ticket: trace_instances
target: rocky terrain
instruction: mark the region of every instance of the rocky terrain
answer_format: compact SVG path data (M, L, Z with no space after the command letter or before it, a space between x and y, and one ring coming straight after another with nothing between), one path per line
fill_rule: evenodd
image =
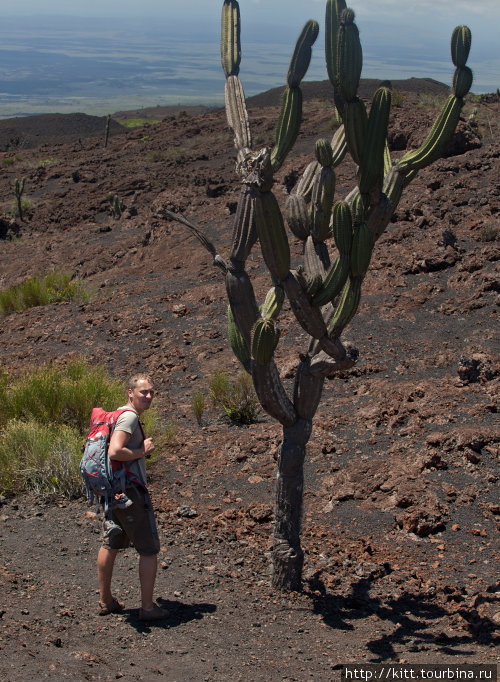
M0 674L9 682L30 678L61 680L333 680L348 662L497 663L500 642L499 505L500 426L499 421L500 102L493 94L469 101L447 157L420 173L407 190L388 229L377 244L358 315L344 334L361 351L358 366L326 384L308 450L302 539L306 555L303 592L279 595L269 588L275 459L281 428L263 413L252 426L234 426L216 408L208 407L199 426L190 407L194 391L205 391L214 370L239 371L226 340L226 298L222 279L207 252L187 229L164 218L164 208L188 215L226 256L238 193L231 136L222 110L155 110L116 115L107 147L103 147L105 118L72 129L66 116L35 117L28 132L20 119L0 125L0 288L58 269L66 269L85 284L91 300L36 308L3 317L0 327L1 363L12 374L41 363L82 355L123 379L138 368L154 374L162 420L174 424L175 436L149 471L162 539L157 595L172 614L167 622L147 628L137 620L138 594L135 555L128 553L117 568L117 595L127 603L123 616L98 618L94 561L99 542L99 522L83 500L6 499L0 509ZM398 83L389 139L393 157L419 144L435 116L444 85L415 80ZM274 187L281 203L310 159L315 139L332 136L332 111L329 93L311 87L305 106L302 132ZM297 358L308 342L287 311L277 361L289 388ZM278 111L275 92L249 103L256 145L271 144ZM14 178L26 177L25 194L30 203L23 222L11 217ZM260 298L269 288L269 277L256 248L248 265ZM337 196L344 197L353 186L355 167L345 162L339 169ZM163 121L130 130L120 127L118 121L139 115ZM124 206L121 216L112 216L108 193L117 194ZM294 259L300 259L300 243L291 241Z

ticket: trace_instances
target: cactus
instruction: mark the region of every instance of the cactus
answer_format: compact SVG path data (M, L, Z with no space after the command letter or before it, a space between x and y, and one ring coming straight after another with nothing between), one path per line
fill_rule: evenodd
M118 195L111 192L107 197L111 207L112 216L117 220L119 220L122 214L126 207L122 200L120 199Z
M23 209L22 196L24 192L25 184L25 177L20 182L17 177L15 180L14 186L17 214L20 220L22 221L24 220L23 213Z
M282 167L299 133L302 115L302 93L299 85L306 72L318 31L317 22L309 21L300 34L290 62L273 148L252 151L252 139L242 86L238 77L241 50L238 2L226 0L223 4L221 55L226 81L226 115L233 132L237 156L236 168L243 185L233 227L233 238L228 265L218 255L213 261L225 271L229 303L228 324L231 347L252 378L261 406L283 426L283 440L279 451L276 495L272 585L282 590L300 589L303 557L300 541L300 524L303 490L303 460L325 379L353 366L359 357L355 348L344 346L341 337L359 308L364 280L376 242L387 227L404 190L421 169L441 156L457 125L465 95L471 87L472 73L465 64L470 47L470 30L462 25L453 32L451 51L456 70L451 94L422 145L393 164L387 142L387 130L391 101L390 83L382 82L373 99L369 112L357 93L363 58L354 12L341 0L326 0L325 56L328 75L334 90L335 105L342 122L331 141L317 141L314 159L307 165L292 194L286 199L285 216L294 238L303 242L304 266L291 268L290 246L279 202L272 190L274 174ZM291 400L287 395L274 360L279 336L277 326L285 295L296 321L310 338L308 351L300 356ZM245 262L257 241L273 284L259 310ZM336 169L348 152L358 167L356 185L344 200L334 201ZM188 220L170 212L169 216L189 225Z
M106 120L105 130L104 143L104 148L107 148L109 139L110 125L111 119L111 115L107 115Z

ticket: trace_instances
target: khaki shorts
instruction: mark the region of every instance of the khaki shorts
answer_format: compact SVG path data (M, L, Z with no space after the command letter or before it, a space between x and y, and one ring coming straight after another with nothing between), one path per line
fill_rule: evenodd
M111 513L111 519L122 528L122 534L115 534L110 538L103 537L103 546L109 549L124 549L130 546L134 547L140 555L155 555L159 553L160 546L157 528L149 494L144 490L135 486L126 489L126 495L134 502L128 509L114 509Z

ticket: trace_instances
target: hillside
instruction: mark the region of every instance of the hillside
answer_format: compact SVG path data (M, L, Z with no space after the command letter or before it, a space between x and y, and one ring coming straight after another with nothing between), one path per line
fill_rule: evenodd
M209 255L185 228L164 218L165 208L191 216L223 255L227 252L238 194L232 138L222 110L164 112L160 123L114 134L104 149L101 118L92 135L77 127L67 142L60 137L66 117L51 117L53 126L33 131L37 143L12 145L0 154L0 286L4 288L55 269L69 269L92 293L90 302L56 304L6 316L0 327L1 364L12 374L41 363L82 355L123 379L138 368L154 374L161 417L175 423L176 437L149 472L163 541L157 594L173 614L169 623L148 628L138 622L134 553L123 558L117 576L118 592L128 605L123 617L97 619L94 567L100 527L82 500L46 504L34 499L3 500L0 508L1 678L14 682L26 679L153 680L333 680L347 662L497 663L500 638L499 530L500 384L499 309L500 216L499 101L487 95L467 107L447 156L419 174L404 196L388 230L377 243L358 315L343 335L361 351L358 366L326 384L308 450L302 539L306 555L304 592L281 596L268 588L276 452L281 430L265 413L250 427L235 427L216 409L208 408L199 427L189 405L194 391L205 390L214 370L239 371L226 340L226 296L223 282ZM390 148L394 158L419 144L435 117L438 92L420 94L413 82L396 87L402 95L391 116ZM332 134L332 111L322 90L308 92L302 131L295 148L277 177L275 193L281 203L310 159L315 140ZM277 362L289 389L298 354L307 342L286 310ZM278 111L273 95L250 101L251 123L258 145L271 144ZM24 177L30 206L24 222L11 218L14 179ZM248 263L260 301L270 285L257 248ZM344 197L353 186L355 167L347 162L339 168L337 196ZM126 206L119 220L112 217L107 194L116 192ZM300 244L291 240L294 263L300 258Z

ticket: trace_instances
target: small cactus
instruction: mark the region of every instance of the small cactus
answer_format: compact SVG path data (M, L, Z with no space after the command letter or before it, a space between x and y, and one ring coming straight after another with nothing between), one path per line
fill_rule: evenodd
M24 222L23 211L23 207L22 196L24 192L25 184L25 178L22 178L21 181L17 178L15 180L14 186L17 214L20 220Z
M106 118L105 132L104 143L104 148L107 148L109 139L110 125L111 119L111 115L108 115Z
M113 193L108 193L108 200L111 205L112 216L117 220L121 219L122 214L126 207L122 200L121 200L117 194Z

